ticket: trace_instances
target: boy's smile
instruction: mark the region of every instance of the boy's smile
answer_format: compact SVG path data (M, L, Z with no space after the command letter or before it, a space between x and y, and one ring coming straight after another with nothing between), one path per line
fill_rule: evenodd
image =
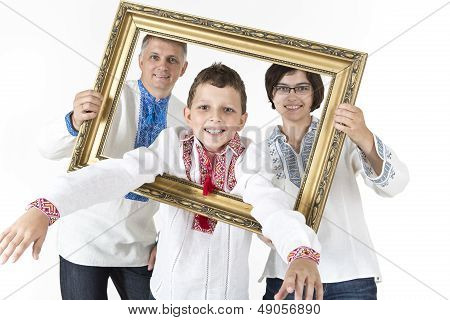
M219 88L207 83L197 86L190 108L185 108L185 118L189 126L193 131L194 134L208 151L215 153L221 152L226 145L245 124L247 117L247 113L242 114L241 99L239 92L230 86L226 86L223 88Z

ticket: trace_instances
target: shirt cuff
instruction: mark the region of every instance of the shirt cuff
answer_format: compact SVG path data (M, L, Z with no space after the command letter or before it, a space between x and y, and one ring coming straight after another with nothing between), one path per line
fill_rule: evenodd
M385 187L389 184L390 180L394 178L395 172L391 162L392 156L391 152L378 136L374 135L374 141L377 154L381 158L383 162L382 171L380 175L376 175L376 174L366 155L359 147L357 148L362 164L365 175L375 184L381 187Z
M65 117L65 121L68 132L73 136L78 136L78 130L75 129L72 123L72 121L71 117L73 113L73 111L70 111Z
M135 193L131 192L129 192L125 197L126 199L131 200L142 202L148 202L149 200L149 199L145 197Z
M316 252L316 251L308 247L302 246L300 246L289 253L288 258L288 263L290 263L295 260L300 258L304 259L308 259L314 261L318 266L320 259L320 253Z
M48 217L49 221L49 226L56 222L60 217L59 211L57 209L52 203L44 198L39 198L27 206L27 210L34 207L38 209Z

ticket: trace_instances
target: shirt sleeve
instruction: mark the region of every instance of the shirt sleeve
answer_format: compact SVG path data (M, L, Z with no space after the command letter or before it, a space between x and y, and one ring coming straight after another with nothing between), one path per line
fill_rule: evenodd
M50 203L56 207L61 217L72 213L75 211L86 208L98 203L114 200L122 197L144 184L153 182L156 176L165 172L169 172L170 162L174 158L169 151L168 146L172 144L170 135L165 129L149 148L139 148L126 153L122 159L111 159L103 160L84 168L58 177L54 179L46 186L43 189L36 198L42 198L47 199Z
M378 194L387 197L391 197L403 191L408 183L409 179L409 173L405 164L401 162L391 148L385 144L378 136L374 135L374 141L377 154L383 160L382 171L379 176L375 172L365 153L351 141L349 142L351 145L350 149L352 165L355 172L359 172L362 175L364 182Z
M51 202L44 198L40 198L29 204L26 209L35 208L39 210L44 214L46 215L49 220L49 226L56 222L60 217L59 213L57 209Z
M295 254L294 251L300 248L310 248L317 258L320 254L321 247L317 235L306 223L304 215L297 211L292 210L292 204L294 200L290 194L275 186L272 182L274 176L269 170L270 166L263 161L257 160L266 158L256 156L260 151L251 147L246 152L242 162L238 166L236 171L240 192L242 192L243 201L253 206L251 213L254 218L262 225L262 231L263 235L271 240L282 259L287 263L293 260L293 258L304 257L304 251Z
M71 136L76 137L78 136L78 132L73 125L72 121L72 117L73 111L72 111L67 114L66 114L65 118L65 122L66 124L67 130Z
M38 138L38 149L42 156L45 158L53 160L59 160L64 158L68 158L71 156L76 140L78 133L73 126L71 120L71 116L72 112L69 112L65 117L64 122L61 118L46 125L41 131Z

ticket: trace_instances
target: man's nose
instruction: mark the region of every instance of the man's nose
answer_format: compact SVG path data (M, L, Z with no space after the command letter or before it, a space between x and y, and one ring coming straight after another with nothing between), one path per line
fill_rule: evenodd
M165 59L161 59L158 63L158 68L165 70L169 69L168 68L168 63Z

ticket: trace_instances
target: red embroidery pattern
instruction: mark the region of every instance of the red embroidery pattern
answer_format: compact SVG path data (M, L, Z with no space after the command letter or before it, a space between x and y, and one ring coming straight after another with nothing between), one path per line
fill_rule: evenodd
M229 190L232 190L236 184L236 181L234 169L237 159L246 148L241 143L239 135L236 133L235 137L229 142L227 148L220 154L215 155L213 164L207 154L206 150L199 144L195 145L199 156L200 172L200 183L204 186L202 194L207 195L215 188L223 191L226 182ZM194 218L192 229L207 233L212 234L218 221L196 214ZM192 163L192 154L194 139L193 135L187 139L183 141L183 158L188 179L192 181L190 174ZM226 160L226 153L228 146L233 150L233 154L228 171L228 176L226 175L227 171Z
M212 164L206 152L202 146L198 144L196 146L197 153L198 151L200 166L200 174L201 172L200 183L203 185L205 182L207 175L211 175L213 168L212 169Z
M60 216L59 212L55 206L49 201L43 198L39 198L27 206L27 210L33 207L38 209L46 215L49 219L49 226L53 224L56 220L60 218Z
M228 189L231 190L234 188L237 182L235 175L235 170L234 170L236 162L238 158L243 152L245 149L245 147L241 145L240 144L236 152L237 156L233 156L230 162L228 173L227 181L228 185Z
M295 249L289 253L288 257L288 261L289 263L299 258L309 259L319 264L320 258L320 254L314 250L310 248L302 246Z
M224 185L226 177L226 152L222 152L224 153L215 156L214 167L213 178L213 182L217 189L224 190Z
M217 220L213 219L197 214L195 214L193 222L192 229L198 231L206 233L211 234L214 232L216 224L217 224Z
M189 180L192 181L190 174L192 163L191 154L192 148L194 141L194 136L192 136L188 139L183 141L183 159L185 166L186 174Z

